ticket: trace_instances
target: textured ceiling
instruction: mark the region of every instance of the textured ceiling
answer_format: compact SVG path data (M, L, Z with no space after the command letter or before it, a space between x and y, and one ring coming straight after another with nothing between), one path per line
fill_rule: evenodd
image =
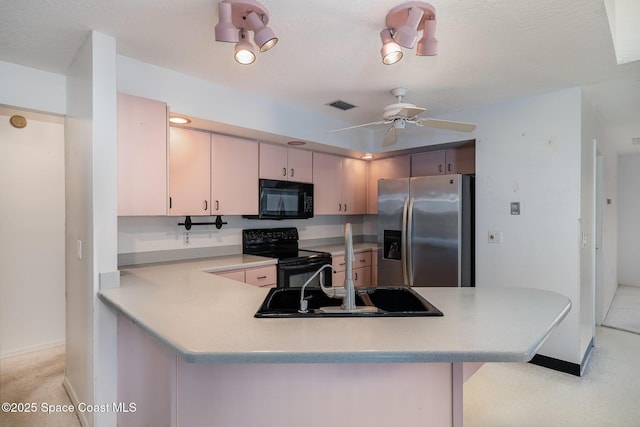
M604 122L639 121L640 113L640 62L617 65L603 0L431 0L437 11L439 55L435 57L418 57L406 50L402 62L387 67L381 63L379 34L387 11L403 2L395 0L262 0L271 13L270 25L281 39L275 49L259 54L252 66L239 66L232 58L233 44L213 42L213 28L217 21L217 0L3 0L0 4L0 60L64 74L89 30L95 30L115 37L119 54L245 91L249 91L353 124L379 120L382 108L394 100L388 90L401 85L410 89L406 101L428 107L427 116L435 116L577 85L584 85L586 94ZM324 105L338 98L359 106L345 112Z

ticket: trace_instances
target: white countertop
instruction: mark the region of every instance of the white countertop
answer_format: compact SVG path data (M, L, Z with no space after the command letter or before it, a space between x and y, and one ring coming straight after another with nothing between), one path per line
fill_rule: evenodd
M306 246L302 243L299 248L304 249L327 252L333 256L344 255L345 251L344 248L344 244L332 245L310 246ZM370 250L377 250L378 246L376 243L354 243L354 253L362 252Z
M207 273L211 271L275 264L275 260L259 257L238 255L208 259L135 267L121 270L121 287L100 291L100 299L126 316L191 363L338 363L361 362L522 362L530 360L544 340L570 310L569 298L548 291L514 288L414 288L444 313L444 317L348 318L293 318L259 319L252 317L269 290L256 287Z

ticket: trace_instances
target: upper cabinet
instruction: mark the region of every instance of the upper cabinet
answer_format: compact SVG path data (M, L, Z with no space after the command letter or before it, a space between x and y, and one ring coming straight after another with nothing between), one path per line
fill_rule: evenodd
M366 161L319 153L313 153L314 213L315 215L332 214L349 215L366 213L366 180L367 166Z
M209 133L174 127L170 127L169 176L169 215L210 215L210 160L211 154Z
M170 127L169 187L170 195L170 215L251 215L258 213L258 142L238 138L181 128Z
M211 215L258 215L258 168L259 146L258 142L224 135L211 134Z
M146 216L167 215L167 107L165 103L120 93L117 98L118 204L118 216Z
M367 213L372 214L377 214L378 200L378 181L381 179L406 178L410 176L410 156L399 156L385 159L370 161L369 166L368 195L367 206Z
M433 151L429 151L417 154L411 155L411 176L422 176L446 174L471 174L475 173L475 146Z
M278 145L260 143L259 170L259 177L264 179L285 180L300 182L313 183L313 168L312 152Z

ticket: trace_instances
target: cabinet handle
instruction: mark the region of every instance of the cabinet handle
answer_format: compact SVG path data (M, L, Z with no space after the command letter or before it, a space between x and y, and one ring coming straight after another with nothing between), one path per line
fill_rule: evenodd
M362 263L366 262L366 260L364 259L360 259L359 262Z
M172 207L172 197L169 197L169 209L173 208Z
M345 202L344 207L344 212L347 212L347 205Z
M206 199L204 202L204 210L207 211L208 209L208 202Z
M343 204L339 203L339 211L338 209L339 212L342 211L342 205Z
M285 177L286 177L287 171L286 172L286 168L287 167L283 168L283 173L281 174Z
M440 164L438 166L438 172L441 173L443 172L442 167L444 165Z
M294 170L295 169L291 168L291 172L290 176L293 177L294 177Z
M218 211L219 209L219 202L217 199L215 202L215 210Z
M265 275L261 276L258 276L257 279L259 280L263 280L267 278L267 276Z
M346 265L346 262L341 262L343 263L339 263L339 266L343 266Z
M358 273L356 272L354 272L354 276L355 276L354 280L358 280Z
M453 171L452 170L452 165L450 162L447 167L449 172Z

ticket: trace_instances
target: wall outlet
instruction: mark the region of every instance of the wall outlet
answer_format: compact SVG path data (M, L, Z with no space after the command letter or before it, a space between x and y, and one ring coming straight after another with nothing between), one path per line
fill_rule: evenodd
M498 231L489 231L488 234L488 242L491 243L502 243L502 232Z
M190 243L190 233L188 232L184 232L183 235L183 242L186 246L187 245Z

